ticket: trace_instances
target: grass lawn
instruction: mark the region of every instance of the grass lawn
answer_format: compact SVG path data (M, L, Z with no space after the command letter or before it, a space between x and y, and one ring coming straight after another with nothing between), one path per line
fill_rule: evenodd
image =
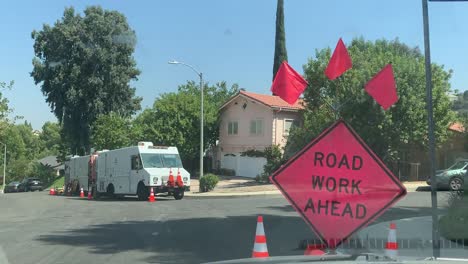
M45 188L48 189L52 187L62 188L62 187L64 184L64 176L62 176L57 178L56 178L54 182L53 182L48 186Z

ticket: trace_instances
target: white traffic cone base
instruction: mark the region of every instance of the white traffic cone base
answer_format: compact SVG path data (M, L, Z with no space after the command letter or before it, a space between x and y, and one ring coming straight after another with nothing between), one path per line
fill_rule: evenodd
M263 218L262 216L258 216L257 223L255 241L253 249L252 258L260 258L269 257L269 255L267 247L266 238L263 225Z

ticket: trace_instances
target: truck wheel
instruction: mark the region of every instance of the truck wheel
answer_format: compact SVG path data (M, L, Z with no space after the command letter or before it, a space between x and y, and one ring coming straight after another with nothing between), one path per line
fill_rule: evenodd
M147 187L142 183L139 183L138 187L137 188L137 192L138 200L143 201L147 200L149 196L149 191Z
M107 190L107 194L109 197L113 197L115 196L114 194L115 190L113 185L111 183L109 186L108 184Z
M184 196L184 191L182 190L178 190L174 191L174 198L177 200L181 200Z

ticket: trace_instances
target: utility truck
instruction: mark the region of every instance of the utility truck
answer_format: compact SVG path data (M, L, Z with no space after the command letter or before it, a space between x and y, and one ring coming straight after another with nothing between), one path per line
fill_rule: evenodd
M137 195L140 200L146 200L150 194L150 189L153 188L154 193L166 193L178 200L184 198L184 192L190 190L190 174L184 169L176 147L159 146L155 146L150 142L139 142L137 146L123 148L119 149L98 151L90 155L84 156L74 156L65 162L65 181L66 187L68 193L80 193L81 187L86 194L89 190L96 199L103 195L120 197L127 195Z

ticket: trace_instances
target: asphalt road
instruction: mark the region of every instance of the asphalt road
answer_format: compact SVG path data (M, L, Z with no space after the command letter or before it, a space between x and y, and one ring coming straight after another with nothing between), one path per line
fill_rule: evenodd
M223 199L185 199L178 201L171 199L158 198L156 203L140 202L131 197L120 200L89 201L75 197L50 196L45 192L0 194L0 263L64 263L69 264L108 263L196 263L250 257L255 233L257 215L263 215L268 244L269 253L273 256L288 255L303 255L303 250L298 247L300 240L315 238L314 234L282 196L269 196ZM431 215L430 192L410 193L394 207L381 216L376 222L426 215ZM439 192L439 206L444 207L447 202L447 193ZM416 236L419 230L414 230Z

